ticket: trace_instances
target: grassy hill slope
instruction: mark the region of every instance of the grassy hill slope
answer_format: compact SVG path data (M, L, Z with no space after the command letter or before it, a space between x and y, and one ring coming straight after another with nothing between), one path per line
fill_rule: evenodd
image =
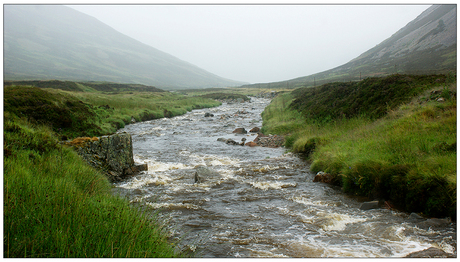
M263 112L263 132L287 136L285 145L295 152L303 154L312 164L310 169L314 172L324 171L332 175L334 184L341 186L345 192L374 199L385 199L395 207L410 212L417 212L427 216L456 218L456 143L457 137L456 78L452 75L427 75L423 76L401 75L394 75L386 77L365 79L360 82L333 83L313 88L305 88L278 96Z
M244 83L219 77L198 67L124 35L120 33L92 17L65 6L59 5L4 5L4 80L46 80L51 79L77 81L104 81L150 85L162 88L169 88L174 89L236 86Z
M387 39L346 64L337 67L320 73L279 82L248 85L242 87L275 88L287 88L312 87L332 82L358 81L373 76L384 76L394 74L437 74L451 72L456 72L457 38L457 10L456 5L433 5L404 27Z

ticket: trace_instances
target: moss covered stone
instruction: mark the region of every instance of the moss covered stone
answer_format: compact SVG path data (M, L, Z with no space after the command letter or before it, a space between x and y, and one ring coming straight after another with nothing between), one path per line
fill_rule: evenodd
M145 166L142 168L134 168L133 151L132 139L130 134L124 132L108 136L103 136L99 138L77 138L67 144L77 147L76 148L77 151L87 163L96 168L101 169L107 174L110 180L115 181L121 180L123 178L128 175L133 175L133 170L140 171L145 170Z

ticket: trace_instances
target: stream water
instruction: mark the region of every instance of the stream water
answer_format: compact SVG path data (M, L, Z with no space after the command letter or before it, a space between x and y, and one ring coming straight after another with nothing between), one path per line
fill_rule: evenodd
M135 162L148 164L149 170L115 185L117 191L129 198L131 202L153 211L161 210L160 215L168 219L173 238L179 239L182 247L197 251L198 257L402 257L413 252L435 247L456 255L456 223L451 223L436 227L409 219L409 214L385 209L359 210L359 200L346 196L337 188L326 184L313 182L314 174L309 171L309 165L294 155L285 153L285 148L272 148L229 145L216 140L221 137L233 139L238 142L243 138L252 141L256 134L232 134L234 128L243 127L247 130L262 126L261 113L270 100L253 97L250 103L224 104L216 108L195 110L179 117L161 119L128 125L120 131L132 134ZM202 165L219 173L217 178L195 183L195 168ZM205 117L206 112L213 113L214 117Z

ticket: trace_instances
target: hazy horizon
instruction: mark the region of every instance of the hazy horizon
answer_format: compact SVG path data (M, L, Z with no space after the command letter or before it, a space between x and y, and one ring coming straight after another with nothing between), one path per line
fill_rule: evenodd
M385 40L413 20L431 5L306 5L299 4L287 5L176 5L145 5L110 5L66 5L74 9L92 16L120 32L137 40L224 78L252 83L260 83L281 81L309 75L327 70L344 64Z

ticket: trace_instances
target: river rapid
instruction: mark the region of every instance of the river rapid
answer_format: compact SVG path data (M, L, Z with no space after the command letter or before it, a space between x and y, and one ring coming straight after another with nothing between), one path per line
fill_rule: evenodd
M314 174L310 172L308 163L280 148L252 147L227 144L216 140L220 138L230 138L238 142L243 138L252 141L256 134L232 134L235 128L243 127L247 130L262 126L261 113L271 100L252 97L251 102L227 104L215 108L196 110L181 116L130 124L118 132L129 132L132 136L135 163L148 163L149 170L127 180L115 184L115 190L126 197L133 203L153 212L160 210L159 215L168 220L172 238L180 241L181 248L196 251L199 257L403 257L410 253L434 247L456 254L456 223L435 226L415 221L405 213L384 209L360 210L360 201L343 194L340 189L326 184L313 182ZM195 184L195 168L201 165L218 172L218 176ZM212 113L214 117L205 117L205 113Z

